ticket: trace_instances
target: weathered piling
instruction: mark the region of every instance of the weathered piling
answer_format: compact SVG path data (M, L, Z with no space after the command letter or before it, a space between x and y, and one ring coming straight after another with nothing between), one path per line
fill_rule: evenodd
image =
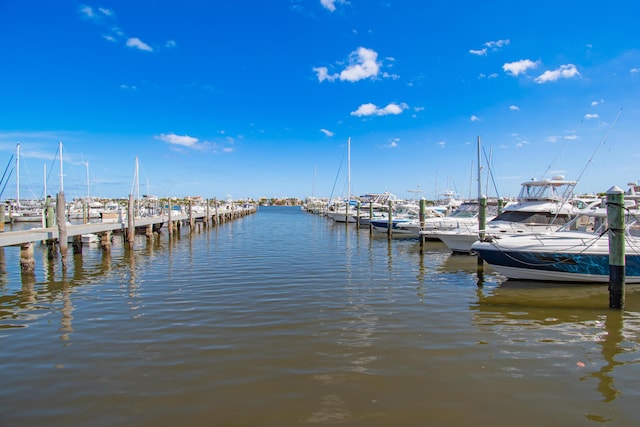
M168 207L168 225L167 223L169 236L170 238L173 232L172 212L172 206L171 199L169 198L167 203Z
M388 204L389 211L388 216L388 222L387 235L390 240L392 237L393 214L393 201L389 199Z
M64 192L60 191L57 195L56 204L56 216L58 228L58 244L60 251L62 264L65 268L67 265L67 261L68 249L66 215L65 203L65 199Z
M356 225L359 230L360 224L360 217L361 203L358 199L356 207L357 212L356 219Z
M134 245L135 235L134 210L134 201L133 194L129 194L129 200L127 214L127 221L128 225L127 232L127 243L130 245Z
M609 308L623 309L625 300L625 231L624 208L624 191L615 185L607 191L606 197L609 243Z
M420 201L419 206L419 211L420 231L424 230L425 225L426 209L426 200L423 196ZM425 242L425 238L423 234L420 234L420 247L423 248Z
M374 213L373 208L373 203L370 202L369 205L369 231L372 232L373 228L373 226L371 222L374 218L373 217Z
M193 200L189 199L188 209L189 223L190 231L193 231L195 226L195 221L193 209Z
M211 220L210 213L210 203L209 199L206 199L206 211L204 223L206 227L208 227Z
M486 196L480 196L478 200L479 202L479 214L478 218L479 222L479 240L484 241L486 234L486 218L487 200ZM479 268L484 264L482 258L479 253L477 256L477 261Z
M2 232L4 231L5 223L5 205L4 203L0 203L0 232Z
M20 245L20 262L21 270L22 274L29 275L33 275L35 271L34 245L34 244L31 242Z

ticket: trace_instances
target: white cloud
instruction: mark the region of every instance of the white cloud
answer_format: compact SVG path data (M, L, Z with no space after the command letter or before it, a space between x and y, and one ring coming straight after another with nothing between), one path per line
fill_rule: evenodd
M630 72L633 74L639 73L640 72L640 68L635 68L635 67L631 69L630 68Z
M480 121L481 119L477 116L476 115L472 115L470 118L470 121L473 122Z
M474 49L469 50L469 53L474 55L481 56L486 56L487 54L487 49L485 48L478 50L472 50Z
M598 119L599 117L599 115L597 114L585 114L584 118L588 120L594 119Z
M361 47L350 55L350 65L340 73L340 79L353 82L372 77L375 77L379 71L379 64L376 62L378 54L373 50Z
M496 50L510 44L510 40L508 39L503 39L505 40L490 41L485 43L485 46L491 49Z
M510 111L520 111L519 107L515 105L510 105L509 108Z
M481 56L486 56L489 50L493 51L497 51L501 48L510 44L510 39L504 39L506 40L501 40L485 42L482 49L473 49L469 50L469 53L474 55Z
M320 0L320 2L323 7L331 12L334 12L336 9L335 4L336 0Z
M330 137L334 136L334 133L326 129L321 129L319 130L327 136Z
M408 108L408 105L404 103L399 104L391 103L386 106L387 107L381 108L377 107L374 103L368 103L367 104L363 104L355 111L351 112L351 115L360 117L363 116L373 116L398 115Z
M126 42L126 46L130 47L145 51L149 51L149 52L153 51L153 48L152 48L148 45L138 38L133 37L135 38L129 38Z
M313 70L317 75L319 82L326 80L333 81L337 80L354 82L365 79L377 77L380 73L381 63L377 62L378 53L371 49L360 47L355 51L351 52L349 56L349 65L340 72L330 74L328 67L314 67ZM399 76L387 73L383 73L382 77L397 79Z
M506 73L514 76L518 76L520 74L525 72L529 69L533 68L537 68L539 65L539 61L534 62L528 59L525 59L514 62L508 63L503 64L503 69Z
M439 141L438 144L441 148L445 148L446 144L446 142L444 141Z
M174 48L178 45L177 44L174 40L170 40L166 42L165 47L170 48Z
M170 144L182 146L190 148L197 148L199 139L197 138L186 135L179 135L172 133L169 134L161 134L155 137L155 138L163 141Z
M580 74L577 69L575 65L571 64L567 64L565 65L561 65L558 69L545 71L542 75L538 76L534 81L540 84L556 81L562 78L572 78L580 76Z
M398 143L400 140L399 138L395 138L391 140L389 144L383 146L383 148L396 148L398 147Z

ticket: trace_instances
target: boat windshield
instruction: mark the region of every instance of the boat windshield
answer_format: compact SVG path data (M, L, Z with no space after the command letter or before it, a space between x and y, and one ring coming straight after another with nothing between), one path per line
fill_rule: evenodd
M490 222L497 221L501 221L537 225L547 225L552 224L561 225L571 221L571 216L566 214L558 214L558 215L548 212L536 212L514 211L504 211Z

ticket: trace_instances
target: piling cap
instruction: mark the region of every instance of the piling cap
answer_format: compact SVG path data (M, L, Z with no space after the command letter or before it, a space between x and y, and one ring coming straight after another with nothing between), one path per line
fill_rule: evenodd
M623 194L624 192L621 188L615 185L608 190L607 189L607 194Z

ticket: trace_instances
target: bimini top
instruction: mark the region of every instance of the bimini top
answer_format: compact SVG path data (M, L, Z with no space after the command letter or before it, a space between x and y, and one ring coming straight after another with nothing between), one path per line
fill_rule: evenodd
M578 181L569 180L565 180L563 176L554 176L553 178L539 181L535 180L527 181L522 183L520 192L517 198L520 201L566 201L572 198L574 189Z

